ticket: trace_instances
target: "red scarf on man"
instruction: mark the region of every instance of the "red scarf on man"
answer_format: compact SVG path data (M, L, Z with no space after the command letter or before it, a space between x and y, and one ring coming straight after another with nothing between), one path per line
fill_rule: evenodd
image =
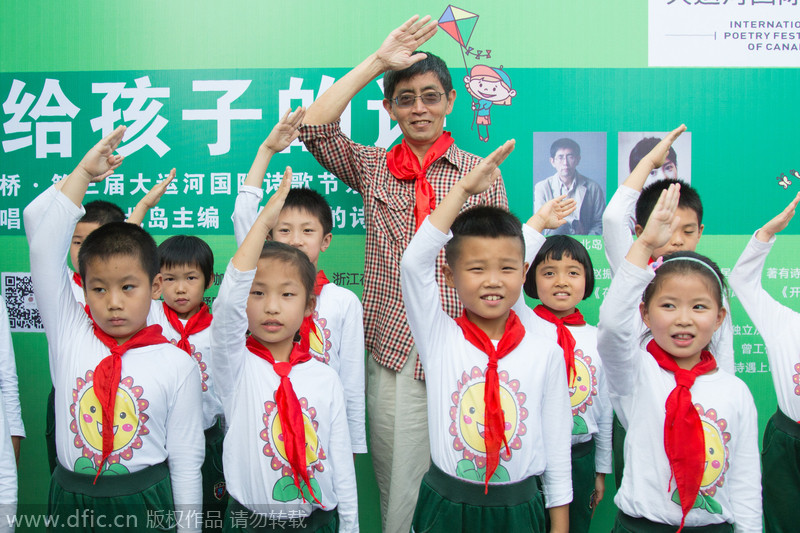
M209 327L212 321L212 316L209 311L207 304L202 303L199 310L191 317L187 321L185 327L178 316L176 311L169 307L166 302L163 302L163 309L169 323L176 332L180 335L180 339L177 344L177 347L185 351L187 354L192 355L191 346L188 339L191 335L202 331Z
M567 372L568 386L572 388L577 372L575 367L574 354L574 350L576 342L572 334L566 326L567 324L572 325L584 325L586 323L582 315L577 308L573 313L561 318L558 317L547 308L540 304L535 307L534 311L536 315L545 320L556 325L557 331L557 343L562 348Z
M95 483L102 470L102 466L113 450L113 444L114 434L113 427L116 397L121 377L121 358L128 351L135 348L165 343L170 343L162 334L162 329L160 325L151 325L140 330L127 341L122 344L118 344L116 339L102 330L96 322L92 319L95 336L112 352L95 367L93 379L93 389L102 409L102 455L94 481Z
M310 315L305 317L302 323L299 331L300 339L300 348L307 352L310 348L310 335L317 332L313 321L313 313ZM330 282L322 270L318 270L317 272L314 290L314 295L318 297L320 295L323 287Z
M655 341L651 340L647 346L647 350L654 358L661 368L674 373L676 386L669 395L665 403L666 411L664 430L664 446L671 470L671 476L675 479L681 503L682 517L679 531L683 528L686 516L693 506L698 494L704 470L705 454L705 443L701 420L692 402L691 388L696 378L717 368L717 364L712 354L704 349L701 353L701 360L690 370L680 368L672 355L662 349Z
M435 192L426 177L426 170L445 153L454 142L449 132L443 132L428 150L424 156L422 165L405 140L391 149L387 154L387 165L389 170L397 179L404 180L415 179L415 229L418 229L424 220L436 206L436 197Z
M304 481L311 495L317 503L321 504L314 493L310 482L306 460L306 453L305 426L301 406L292 386L289 376L293 366L309 361L312 356L297 343L294 343L289 362L276 362L270 351L253 337L249 336L246 342L247 349L252 353L270 363L275 371L280 377L280 383L275 396L287 460L290 464L293 474L295 486L300 490L300 477Z
M468 319L466 309L461 317L456 318L456 322L462 329L465 339L487 355L489 359L485 376L484 397L485 408L484 413L484 439L486 448L487 460L485 479L485 493L488 493L488 484L499 463L499 453L504 443L507 453L511 454L505 434L505 420L500 401L500 389L498 371L498 361L516 348L524 338L525 330L515 312L511 310L505 325L505 329L496 349L486 333Z
M83 286L82 279L79 273L77 272L73 272L73 274L72 278L75 284L82 288Z

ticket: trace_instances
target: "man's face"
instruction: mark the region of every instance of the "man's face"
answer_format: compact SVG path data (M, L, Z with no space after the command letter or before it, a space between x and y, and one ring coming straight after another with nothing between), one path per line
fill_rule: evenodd
M580 156L576 154L571 148L560 148L553 157L550 158L550 162L556 171L559 177L563 181L571 180L575 177L576 169L580 161Z
M445 94L438 103L431 105L424 104L421 98L415 99L413 105L407 108L398 107L394 100L398 95L407 94L418 96L428 92L445 93L444 88L435 73L427 72L402 81L397 84L391 99L384 99L383 104L390 117L397 122L407 143L413 147L417 146L425 150L436 141L443 131L445 117L452 111L456 94L454 89L449 94Z
M656 181L664 179L671 179L673 180L678 179L678 172L676 163L670 159L666 159L665 163L660 168L652 170L649 176L648 182Z

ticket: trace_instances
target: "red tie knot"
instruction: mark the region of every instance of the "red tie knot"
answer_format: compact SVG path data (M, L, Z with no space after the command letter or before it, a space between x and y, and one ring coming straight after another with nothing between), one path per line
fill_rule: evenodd
M675 375L676 385L682 387L689 389L692 387L696 379L696 375L691 372L686 371L682 372L676 372Z
M289 373L291 372L292 366L289 362L276 362L272 365L275 371L280 377L288 377Z

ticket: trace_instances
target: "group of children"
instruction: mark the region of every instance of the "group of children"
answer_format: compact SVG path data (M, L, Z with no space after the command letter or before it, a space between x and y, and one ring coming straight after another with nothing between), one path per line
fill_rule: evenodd
M593 266L586 250L571 236L543 237L544 230L559 228L576 204L563 196L547 202L524 224L504 209L485 206L462 209L469 198L490 188L515 142L504 143L456 184L418 230L401 261L402 289L408 320L425 369L432 466L422 481L412 531L587 531L612 469L612 434L620 445L617 531L762 531L762 491L755 404L745 384L733 375L732 331L723 276L714 261L693 252L703 230L700 199L690 187L670 179L642 189L649 172L662 165L683 125L657 144L615 194L604 215L605 246L614 277L601 308L598 328L587 324L576 306L594 292ZM82 204L88 185L108 177L123 161L114 152L126 130L121 126L91 149L68 177L38 197L24 212L35 294L47 336L53 392L54 461L48 512L63 519L83 511L137 518L113 525L119 532L152 529L269 531L292 527L313 531L359 531L354 453L366 453L362 309L356 295L328 281L317 260L331 243L331 211L324 198L310 190L290 190L291 168L261 211L262 181L271 157L297 138L304 110L287 112L261 146L237 198L233 218L238 249L228 265L211 314L202 297L213 281L213 252L199 237L175 236L158 245L138 224L175 174L151 191L129 217L86 218ZM774 302L760 286L760 271L775 236L792 219L799 198L757 232L731 275L731 283L766 342L780 407L764 436L764 517L769 531L791 531L794 525L792 506L799 492L800 404L797 387L799 334L784 326L798 321L796 313ZM456 319L443 312L436 274L436 257L445 248L444 278L457 292L465 311ZM542 302L531 309L522 294ZM153 512L170 520L153 525ZM635 217L634 241L627 221ZM69 253L76 273L63 260Z

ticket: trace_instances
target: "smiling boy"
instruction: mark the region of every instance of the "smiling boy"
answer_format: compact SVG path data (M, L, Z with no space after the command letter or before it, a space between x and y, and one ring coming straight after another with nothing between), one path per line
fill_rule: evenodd
M73 298L67 266L64 261L74 228L84 211L81 204L89 184L107 178L121 163L122 157L113 154L126 129L120 126L88 152L55 195L45 217L34 222L28 209L24 214L31 251L31 270L37 302L48 339L52 375L55 383L56 441L59 463L51 480L49 509L66 523L67 517L127 512L126 521L107 524L115 531L141 531L153 529L145 511L154 510L177 517L176 508L185 520L177 525L181 529L196 530L187 515L200 512L200 468L203 456L199 377L195 365L164 338L159 327L145 325L151 301L162 290L155 242L144 230L130 223L110 223L91 233L83 243L77 259L91 318ZM84 522L72 530L89 530L100 525Z

